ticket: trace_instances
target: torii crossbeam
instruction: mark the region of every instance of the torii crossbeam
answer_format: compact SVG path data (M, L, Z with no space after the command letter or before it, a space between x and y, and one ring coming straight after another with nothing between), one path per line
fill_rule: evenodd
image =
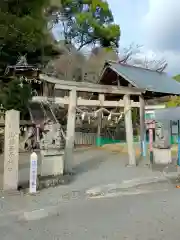
M105 100L104 94L114 94L123 96L123 100L119 101L124 108L125 116L126 134L126 138L128 146L129 162L130 165L136 165L136 160L134 148L133 143L133 136L132 117L131 108L133 104L130 99L130 95L135 95L140 97L145 91L144 89L140 89L132 87L127 87L107 85L91 84L93 83L60 80L46 75L40 75L40 79L44 80L50 83L54 84L54 90L69 90L69 96L66 100L66 104L68 104L68 116L66 137L66 141L64 161L64 169L66 173L71 173L73 165L73 158L74 138L75 128L76 110L77 104L80 105L86 102L86 106L93 106L99 106L104 107L104 103L109 104ZM77 97L77 92L84 92L99 93L99 100L95 100L79 99ZM63 100L65 104L65 98L61 98L61 104ZM109 106L114 105L111 100ZM144 110L144 105L141 111L142 113ZM58 97L54 97L58 102ZM81 101L81 104L78 104L78 101ZM139 103L136 107L140 106ZM116 101L115 107L118 101Z

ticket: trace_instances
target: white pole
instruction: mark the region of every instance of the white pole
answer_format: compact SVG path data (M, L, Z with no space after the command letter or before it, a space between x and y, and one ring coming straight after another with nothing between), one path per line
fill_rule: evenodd
M36 193L37 183L36 185L37 179L37 162L38 158L36 153L34 151L30 156L30 175L29 188L29 192L32 193Z

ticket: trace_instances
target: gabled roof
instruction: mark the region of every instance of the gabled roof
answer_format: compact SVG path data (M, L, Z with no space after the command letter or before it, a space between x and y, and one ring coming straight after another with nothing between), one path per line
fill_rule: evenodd
M175 121L180 120L180 107L170 107L172 108L158 109L157 111L157 108L154 112L155 116L155 120L158 121L171 121L169 120Z
M135 87L145 89L148 91L153 92L169 94L174 95L180 95L180 83L170 77L165 73L134 66L129 65L120 63L116 63L108 62L105 66L103 73L100 79L101 83L104 77L105 77L106 71L107 70L109 69L115 72Z

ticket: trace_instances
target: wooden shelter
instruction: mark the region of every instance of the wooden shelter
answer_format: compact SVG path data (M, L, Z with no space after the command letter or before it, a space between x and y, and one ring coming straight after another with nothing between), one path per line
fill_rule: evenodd
M153 70L121 63L109 61L110 62L106 62L102 71L99 79L98 84L112 85L125 87L129 86L137 88L145 89L146 90L143 96L145 100L164 97L174 95L180 95L180 83L173 79L164 72L161 72L161 70Z
M105 63L105 64L98 82L100 84L110 84L115 86L124 87L129 87L145 89L145 90L142 94L139 99L140 106L140 129L141 143L145 142L144 136L145 136L144 132L145 132L144 126L145 118L144 120L145 114L145 103L153 99L159 99L170 96L175 95L180 95L180 83L169 77L166 73L161 71L161 69L154 71L156 70L147 69L126 64L122 63L109 61ZM135 96L135 100L137 101L137 96ZM112 97L110 95L110 100ZM143 151L143 146L142 149ZM133 97L134 100L134 96Z

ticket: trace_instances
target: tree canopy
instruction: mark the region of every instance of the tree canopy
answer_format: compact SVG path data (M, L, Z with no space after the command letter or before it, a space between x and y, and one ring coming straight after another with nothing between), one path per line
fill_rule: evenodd
M6 110L15 109L21 112L21 118L22 119L26 118L28 111L28 102L31 98L31 88L29 84L21 82L19 79L14 79L14 80L8 83L9 84L4 84L3 87L2 91L0 93L0 102Z
M44 55L53 55L53 49L50 34L47 30L47 20L44 15L44 9L46 9L50 3L49 0L17 0L1 0L0 3L0 69L3 70L9 64L15 64L19 55L27 54L28 62L33 63L37 63L42 62L42 51Z
M179 82L180 82L180 74L176 75L172 78L174 79Z
M71 43L75 43L80 49L85 46L94 44L98 44L97 43L103 47L113 47L118 48L119 44L120 34L120 29L119 25L114 24L114 21L112 13L107 2L102 0L61 0L61 6L60 10L61 12L59 21L63 22L64 35L66 42Z
M175 107L180 106L180 97L178 96L175 96L171 97L170 101L169 101L166 103L167 107ZM172 78L175 80L179 82L180 82L180 74L176 75Z
M26 55L29 64L41 64L41 67L45 65L55 55L59 55L59 50L55 46L51 31L52 25L49 23L62 23L66 43L76 46L80 49L85 46L98 44L100 46L108 48L117 48L120 36L120 27L114 23L114 21L112 13L107 2L103 0L21 0L0 0L0 77L4 76L4 71L8 65L15 65L19 56ZM24 107L28 102L31 96L31 89L25 83L22 88L19 84L20 79L12 79L14 80L0 82L1 87L0 92L0 103L7 109L13 108L23 112Z
M20 80L12 78L7 81L4 77L5 70L8 65L15 65L19 56L26 55L29 64L44 64L44 60L46 56L50 56L52 58L53 55L58 53L54 47L50 32L48 31L47 26L48 20L45 15L44 12L48 7L50 3L50 0L17 0L1 0L0 3L0 74L1 78L0 85L0 104L3 104L4 109L9 109L13 108L20 111L22 116L27 113L26 109L25 109L31 96L31 87L25 82L21 88L20 84Z

